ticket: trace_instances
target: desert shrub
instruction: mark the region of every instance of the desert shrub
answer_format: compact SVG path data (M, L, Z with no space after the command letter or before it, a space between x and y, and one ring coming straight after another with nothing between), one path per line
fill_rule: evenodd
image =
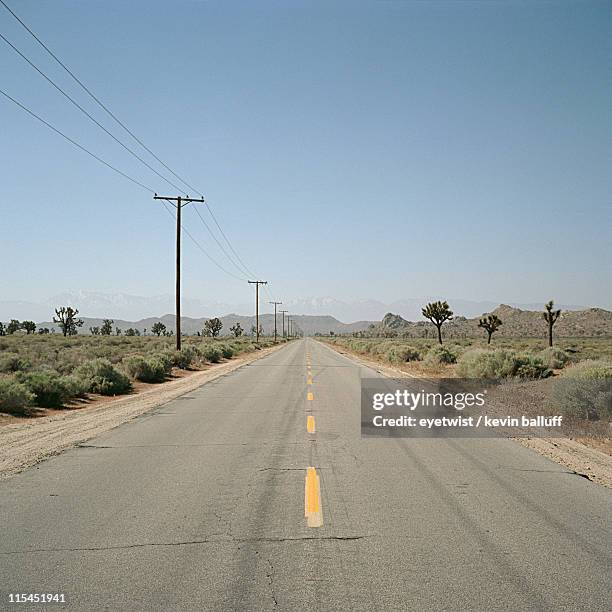
M365 341L361 341L357 340L359 341L353 341L349 343L349 348L354 351L359 353L363 353L368 352L368 349L370 345L371 344Z
M174 365L174 356L175 350L167 350L155 353L151 356L161 361L165 370L169 375Z
M61 407L67 399L71 397L70 390L62 378L57 372L51 371L36 371L38 372L20 373L17 376L17 381L23 384L34 394L36 406L51 408Z
M68 393L68 397L82 397L86 395L88 391L88 386L87 382L77 376L73 374L62 376L62 381L66 388Z
M11 373L26 370L31 367L31 362L15 353L3 354L0 358L0 373Z
M488 350L484 349L473 349L465 352L458 360L457 374L465 378L474 378L497 379L518 376L524 378L544 378L551 373L540 358L529 355L518 355L513 351L505 349Z
M223 358L227 359L231 359L234 355L234 351L232 347L225 343L223 343L218 345L219 350L220 350L223 357Z
M515 370L513 375L522 378L533 379L546 378L552 374L551 370L544 363L540 357L527 354L522 355L516 355L514 359L515 363Z
M159 354L146 357L139 355L131 356L123 360L122 364L127 374L133 379L148 383L160 383L165 381L167 375L172 367L168 359L164 359L164 355Z
M552 387L550 397L551 404L563 414L568 417L583 418L594 420L612 417L612 361L601 360L603 361L588 360L580 363L566 370L563 376L555 380Z
M221 351L216 347L212 346L207 346L202 349L202 354L204 358L212 363L217 363L221 360L222 355Z
M551 347L539 352L539 356L547 367L551 369L562 369L567 364L570 359L570 355L566 352L560 349Z
M140 380L143 373L146 368L146 362L145 358L141 355L132 355L123 359L121 364L124 371L129 377L136 380Z
M411 346L397 346L389 349L386 356L389 361L393 363L401 363L420 360L421 356L418 350Z
M451 364L457 362L458 355L457 351L452 349L451 347L437 345L428 350L428 351L424 361L425 365L431 367L443 364Z
M398 344L392 341L384 341L377 343L369 343L367 347L367 352L372 355L377 356L381 356L386 357L389 352L390 351L398 346Z
M75 375L83 381L88 391L94 393L98 393L104 395L116 395L128 392L131 388L131 383L128 377L124 374L116 369L110 361L103 359L95 359L78 367L75 371Z
M165 361L167 356L171 361L171 367L173 366L182 369L186 369L196 360L199 355L199 351L195 347L185 346L179 351L175 350L162 352L163 358Z
M14 377L0 377L0 412L3 412L18 415L22 415L27 414L27 408L33 405L35 397L33 393L22 383L18 382Z

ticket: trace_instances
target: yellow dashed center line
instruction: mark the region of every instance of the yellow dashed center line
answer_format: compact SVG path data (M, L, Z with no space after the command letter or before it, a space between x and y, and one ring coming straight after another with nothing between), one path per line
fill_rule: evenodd
M318 476L314 467L308 467L305 482L305 516L308 527L320 527L323 525L322 510L320 495L320 481Z
M315 418L312 414L307 417L307 432L310 434L314 434L316 430L315 423Z
M314 397L313 392L308 392L307 395L307 400L309 401L313 401L314 399Z

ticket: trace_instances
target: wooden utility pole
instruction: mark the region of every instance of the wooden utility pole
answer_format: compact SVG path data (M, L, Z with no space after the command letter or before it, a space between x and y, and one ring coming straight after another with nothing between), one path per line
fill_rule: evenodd
M204 198L191 198L187 196L183 197L181 196L175 197L159 196L155 193L154 200L166 200L175 207L177 212L176 217L176 276L175 299L176 333L176 349L181 350L181 300L180 296L181 284L181 214L182 207L192 202L204 203Z
M282 302L271 301L269 303L274 305L274 340L276 344L277 338L277 305L282 305Z
M282 330L283 338L286 337L285 330L285 313L289 312L286 310L280 310L279 312L283 313L282 314Z
M255 280L257 281L250 281L249 279L248 284L255 284L256 288L256 342L259 343L259 285L266 285L268 281Z

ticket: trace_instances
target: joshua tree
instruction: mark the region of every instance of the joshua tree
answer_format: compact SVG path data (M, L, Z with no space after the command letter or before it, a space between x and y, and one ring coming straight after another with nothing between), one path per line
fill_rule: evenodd
M15 319L11 319L6 328L6 333L9 335L13 334L21 328L21 322Z
M543 316L544 320L548 323L548 332L549 346L552 347L553 345L553 327L560 316L561 312L561 309L553 310L554 303L551 299L545 306L545 311L543 312Z
M215 318L208 319L205 323L203 331L203 335L211 337L217 337L222 329L223 325L220 319L215 317Z
M21 323L21 329L25 330L28 335L31 333L35 333L36 331L36 324L32 321L26 320Z
M441 345L442 343L441 329L444 322L453 318L453 313L450 309L448 303L445 301L438 301L436 302L428 303L422 310L423 316L431 321L436 326L438 334L438 340Z
M488 335L488 339L487 344L491 344L491 338L494 332L496 332L502 324L501 319L497 315L493 314L489 314L480 318L478 326L486 330Z
M136 330L133 328L129 328L125 331L125 335L128 336L135 336L136 334Z
M238 321L234 326L230 327L230 330L236 338L243 334L243 329L240 323Z
M252 325L251 328L251 336L255 336L257 333L257 327L254 325Z
M49 328L39 328L37 333L41 335L49 334L50 332Z
M5 336L6 334L6 330L5 326L1 321L0 324L0 336Z
M112 327L114 323L114 320L108 319L104 319L102 325L100 329L100 333L101 335L110 336L112 333Z
M77 335L77 327L82 327L84 321L76 318L79 312L78 309L74 309L69 306L67 307L61 307L55 310L57 318L53 316L53 322L58 323L64 336L73 335Z
M94 335L100 335L100 327L98 326L94 326L89 328L91 334Z
M161 336L162 334L165 335L166 331L166 326L161 322L157 322L152 325L151 331L154 335Z
M122 334L122 330L118 327L115 327L115 334L116 336L120 336Z

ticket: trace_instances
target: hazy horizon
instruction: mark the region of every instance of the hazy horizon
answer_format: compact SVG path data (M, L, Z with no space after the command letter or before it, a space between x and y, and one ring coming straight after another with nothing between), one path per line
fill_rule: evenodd
M388 311L413 320L421 320L420 309L428 300L446 299L457 316L477 317L503 303L526 310L539 310L547 300L535 301L525 301L471 300L463 298L434 295L430 296L412 296L390 301L378 300L372 297L340 300L330 296L311 296L297 297L286 301L279 308L287 309L294 315L332 316L341 322L348 323L366 320L380 320ZM50 320L55 306L70 305L79 309L81 316L89 318L110 318L131 321L165 316L174 312L174 295L162 294L154 296L142 296L131 294L109 294L91 291L62 292L38 302L19 300L0 300L0 322L11 318L30 319L40 322ZM183 300L182 316L196 318L231 315L250 316L254 314L254 300L235 303L201 299L190 297ZM612 310L608 304L564 304L556 301L557 306L565 310L576 310L596 307ZM263 297L260 301L260 313L265 314L273 313L273 307Z

